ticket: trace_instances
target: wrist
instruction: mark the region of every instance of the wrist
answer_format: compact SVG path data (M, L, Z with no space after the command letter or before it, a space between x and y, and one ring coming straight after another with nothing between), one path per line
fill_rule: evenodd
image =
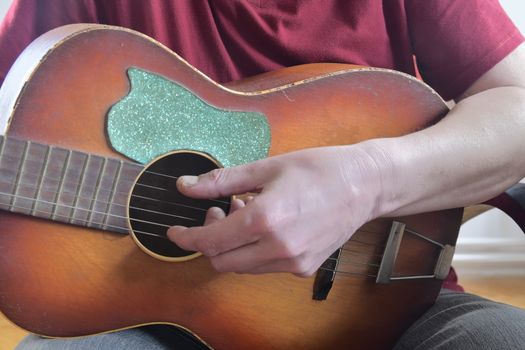
M370 194L374 201L371 219L383 216L387 216L397 210L401 207L403 191L398 191L402 185L397 174L397 168L402 159L398 159L399 152L395 152L397 145L395 139L372 139L355 145L363 155L367 167L370 171L366 180L368 183L368 188L371 192Z

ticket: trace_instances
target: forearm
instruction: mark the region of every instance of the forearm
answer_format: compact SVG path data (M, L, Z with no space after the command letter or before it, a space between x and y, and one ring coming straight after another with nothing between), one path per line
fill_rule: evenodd
M372 140L359 145L366 150L377 165L381 180L381 191L376 215L404 215L446 208L463 206L484 201L498 194L525 176L525 158L523 154L525 147L525 89L517 87L500 87L478 93L459 102L443 120L430 128L398 138Z

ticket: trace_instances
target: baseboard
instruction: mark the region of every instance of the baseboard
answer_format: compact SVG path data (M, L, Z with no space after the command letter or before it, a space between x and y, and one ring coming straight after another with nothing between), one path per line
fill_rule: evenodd
M483 277L490 276L525 276L525 239L502 239L498 240L490 239L470 239L461 241L456 249L456 253L453 261L453 265L461 276Z

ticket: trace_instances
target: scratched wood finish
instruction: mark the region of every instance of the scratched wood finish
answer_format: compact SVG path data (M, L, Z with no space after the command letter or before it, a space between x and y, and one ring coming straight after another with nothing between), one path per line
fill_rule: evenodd
M159 261L139 250L130 237L2 212L0 216L0 310L16 324L34 333L52 336L67 336L91 334L152 322L176 323L190 330L216 349L296 349L356 348L389 349L402 331L432 303L441 287L437 280L396 282L388 285L376 285L373 278L338 275L326 301L312 301L313 278L300 278L285 274L254 276L216 273L204 257L178 264ZM7 133L22 139L124 159L107 144L104 119L108 108L126 94L129 88L125 69L134 66L160 74L187 87L209 103L220 108L262 112L268 117L272 133L271 155L312 147L353 143L370 138L402 135L429 125L448 112L442 100L424 86L404 76L376 70L357 70L341 65L306 65L231 84L232 88L253 93L236 93L223 88L203 76L160 45L128 31L89 26L65 27L48 35L30 48L10 75L0 93L0 125L9 126ZM460 221L461 209L402 218L410 227L444 243L454 244ZM399 265L404 271L419 270L427 250L415 239L408 239ZM377 245L382 245L391 219L381 219L368 224L357 236ZM13 78L17 72L28 78L26 85Z

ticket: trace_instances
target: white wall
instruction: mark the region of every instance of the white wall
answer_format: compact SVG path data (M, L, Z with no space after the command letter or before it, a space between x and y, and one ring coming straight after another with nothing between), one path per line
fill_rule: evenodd
M523 33L525 33L525 2L522 0L500 0L500 2L505 9L516 25L521 31Z
M463 226L461 231L454 263L460 274L520 274L525 275L525 236L511 220L497 210L493 210L472 220ZM525 34L525 0L499 0L521 31ZM0 0L0 19L2 19L12 0Z
M0 20L3 19L4 16L7 11L8 8L11 2L11 0L0 0Z

